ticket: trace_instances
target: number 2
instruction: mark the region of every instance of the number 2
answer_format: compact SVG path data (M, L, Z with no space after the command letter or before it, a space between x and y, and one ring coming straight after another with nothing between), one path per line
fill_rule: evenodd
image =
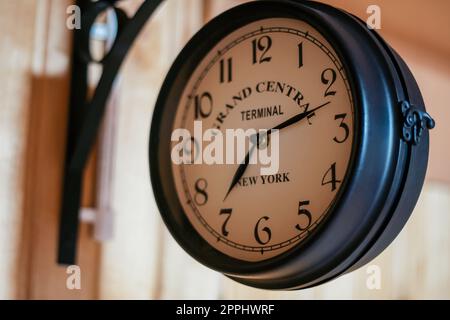
M323 71L321 75L321 80L323 84L328 85L327 89L325 90L324 97L330 96L334 96L336 93L336 91L330 90L336 79L336 72L334 69L328 68ZM331 78L328 77L331 72Z

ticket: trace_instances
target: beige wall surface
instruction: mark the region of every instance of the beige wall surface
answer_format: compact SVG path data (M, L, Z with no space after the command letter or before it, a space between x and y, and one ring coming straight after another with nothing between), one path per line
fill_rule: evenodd
M67 290L65 269L56 265L56 244L65 144L70 71L71 33L65 26L66 10L70 0L0 0L0 26L3 31L0 35L0 191L0 299L26 298L173 299L251 299L255 298L286 299L411 299L450 298L450 149L448 145L450 112L448 106L450 99L450 20L447 16L450 11L450 2L445 0L422 1L418 0L330 0L324 1L356 14L366 20L368 4L377 4L381 7L382 25L380 32L405 60L418 81L428 110L438 124L431 134L430 165L425 186L411 219L394 243L369 265L377 265L382 273L382 287L378 290L369 290L366 285L368 275L366 267L317 288L294 292L271 292L244 287L197 263L176 244L161 221L152 193L148 169L147 144L153 106L164 77L180 49L204 23L224 10L242 2L234 0L167 0L147 25L127 58L116 85L114 94L117 111L117 122L111 187L114 216L114 234L111 240L99 242L93 239L93 226L82 222L78 259L82 273L82 290ZM87 175L83 205L95 206L95 167L101 164L93 157ZM121 4L131 14L143 0L126 0Z

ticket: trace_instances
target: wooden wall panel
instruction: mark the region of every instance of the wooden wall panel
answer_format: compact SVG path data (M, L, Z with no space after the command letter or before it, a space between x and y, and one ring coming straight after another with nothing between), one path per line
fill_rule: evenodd
M72 1L48 0L38 0L34 14L36 18L35 30L40 30L33 42L35 47L29 50L34 54L34 68L28 70L30 94L27 106L29 117L28 121L27 148L26 176L24 220L21 236L22 246L18 268L22 272L19 276L20 289L18 298L41 299L60 299L93 298L97 297L97 274L98 244L91 240L89 227L82 223L80 233L78 263L81 269L81 290L69 290L66 286L67 275L65 267L61 267L56 264L56 257L64 159L70 74L71 32L65 27L66 17L66 8ZM85 193L83 199L84 205L92 204L93 200L92 194ZM24 6L29 6L29 1L22 1ZM22 24L19 29L27 29L26 24Z
M0 89L1 104L0 113L1 160L0 173L0 298L8 298L91 297L89 287L95 286L95 282L88 271L83 282L84 290L76 293L68 291L65 286L66 278L65 269L56 267L56 239L59 211L60 186L65 143L69 56L71 39L69 31L65 28L66 8L70 1L51 1L47 0L23 1L1 1L0 6L0 24L2 31L0 53L0 75L2 82Z
M14 298L18 290L18 285L14 280L20 275L16 268L20 243L20 228L22 219L24 192L26 140L29 115L29 101L31 93L31 71L33 67L34 49L34 36L39 34L39 30L35 30L37 3L30 3L26 1L0 1L0 28L3 32L0 38L0 77L1 81L0 90L0 195L0 299ZM27 21L29 27L23 28L23 21Z
M117 88L119 121L117 135L116 162L113 207L116 215L114 239L103 244L101 264L100 298L106 299L119 298L131 299L208 297L218 295L218 275L209 270L201 267L177 246L163 225L151 191L148 168L148 137L152 112L160 86L172 62L185 43L202 24L203 16L202 2L197 0L171 0L164 3L148 24L133 48L124 66ZM132 12L139 2L123 3ZM198 281L205 278L205 274L209 274L211 281Z
M148 161L148 141L152 111L162 81L178 49L179 38L183 37L186 29L181 28L189 22L184 17L192 17L192 1L178 1L166 1L148 23L131 51L123 68L117 84L117 98L118 122L113 191L114 199L112 206L115 213L114 232L114 239L104 243L101 262L100 298L105 299L121 298L126 299L148 299L161 296L163 281L165 248L164 231L151 190ZM132 13L142 1L132 1L122 3L125 9Z
M214 299L219 297L220 278L218 274L209 269L200 265L178 246L164 226L162 242L163 246L162 281L161 291L157 298L168 299ZM204 9L202 1L194 0L187 1L169 1L170 5L174 6L171 15L170 23L177 22L173 27L168 29L167 35L170 39L171 35L176 35L171 50L171 57L175 58L178 53L197 30L201 28L203 24L203 19Z
M115 98L117 121L116 144L112 186L113 200L111 204L114 214L113 240L103 242L100 267L99 298L104 299L150 299L158 287L159 282L156 276L159 270L159 222L153 213L156 209L151 194L149 181L147 144L152 104L158 87L157 79L161 78L164 68L159 57L162 39L159 35L161 31L161 7L155 19L148 23L131 50L116 82ZM122 2L125 9L133 15L141 1Z

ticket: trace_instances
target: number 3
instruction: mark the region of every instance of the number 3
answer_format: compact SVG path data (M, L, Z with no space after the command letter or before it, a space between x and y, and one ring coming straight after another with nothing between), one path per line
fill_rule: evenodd
M345 133L345 135L343 139L341 140L336 137L333 138L334 141L338 143L342 143L346 141L349 135L350 131L350 130L348 126L344 121L347 115L348 114L339 114L335 115L335 120L341 119L340 125L339 127L344 129Z

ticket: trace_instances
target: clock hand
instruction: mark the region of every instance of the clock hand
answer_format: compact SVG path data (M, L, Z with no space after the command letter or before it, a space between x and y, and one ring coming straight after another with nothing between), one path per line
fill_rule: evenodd
M330 103L330 101L329 101L325 103L324 103L317 107L311 110L303 112L294 116L278 125L269 130L268 133L269 134L274 130L279 130L286 127L296 123L302 120L307 117L311 114Z
M239 166L233 177L232 181L226 194L223 201L225 201L225 200L233 188L237 183L240 179L244 173L249 163L249 161L250 157L254 150L257 144L256 142L250 149L246 155L244 161Z
M250 157L258 143L259 137L259 133L256 136L256 143L251 147L249 151L246 155L244 161L239 166L233 177L232 181L225 196L223 201L225 201L227 197L233 188L237 183L243 175L245 171L248 166ZM267 135L270 135L273 130L279 130L286 127L296 123L307 117L311 114L330 103L329 101L309 111L303 112L294 116L278 125L267 131Z

